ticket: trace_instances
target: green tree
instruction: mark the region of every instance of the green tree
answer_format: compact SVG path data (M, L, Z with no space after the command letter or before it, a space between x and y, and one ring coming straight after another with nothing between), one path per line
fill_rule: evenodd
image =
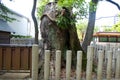
M83 41L82 47L85 52L87 52L87 46L91 44L90 43L92 39L93 34L95 25L95 21L96 15L97 5L99 1L104 1L102 0L91 0L90 4L89 7L90 5L89 10L89 17L88 21L89 19L87 28L86 32L85 37ZM114 5L116 5L116 6L120 11L120 7L119 4L112 0L105 0L107 1Z
M109 26L110 27L103 25L105 26L101 26L103 27L103 31L107 32L111 32L111 27Z
M65 67L66 59L65 59L66 54L66 50L72 50L72 68L75 68L76 64L76 58L77 60L76 53L78 50L82 50L82 48L79 41L77 33L77 30L75 26L75 21L76 23L75 16L76 14L73 14L72 10L73 8L71 7L75 6L75 1L73 6L73 4L73 0L59 0L58 3L54 2L48 3L47 4L44 9L43 12L42 16L41 17L41 23L40 27L41 33L43 40L43 45L41 50L41 54L44 54L44 50L46 49L54 51L55 50L61 50L62 52L62 67ZM83 55L84 60L83 58L84 63L83 61L84 70L85 70L86 60L86 54ZM40 75L42 75L42 73L43 67L41 67ZM54 56L54 53L50 54ZM72 5L69 5L68 3L72 4ZM82 1L81 4L83 4ZM64 2L61 1L66 1ZM77 5L76 8L78 7ZM77 2L76 4L78 4ZM77 11L75 12L77 13ZM79 18L78 16L77 18ZM84 51L82 52L84 53ZM62 4L63 3L65 4Z
M97 5L99 0L91 0L90 4L89 5L89 17L88 21L89 19L87 28L86 32L85 37L83 41L82 47L86 53L87 51L87 46L90 45L90 41L91 42L94 30L95 23L96 13Z
M86 32L87 24L87 23L88 22L81 20L76 24L77 32L78 36L80 41L83 41L85 32Z
M43 14L45 5L50 1L48 0L38 0L37 7L37 19L39 20L42 15Z
M88 5L85 1L86 0L54 0L58 2L56 3L49 3L44 7L46 8L41 8L41 9L43 12L41 19L41 25L40 25L42 37L44 41L42 50L47 49L53 50L60 49L62 52L62 59L64 59L65 51L69 49L73 51L73 55L72 56L73 60L73 64L76 60L76 51L78 50L82 50L84 54L84 61L86 57L87 47L90 43L92 39L94 29L96 14L97 5L99 0L91 0L90 4L89 2L89 19L87 28L85 38L83 42L82 47L81 46L79 42L79 41L75 24L76 19L78 19L82 18L87 17L87 12L88 10L86 5ZM57 3L57 7L56 9L56 5ZM47 0L48 2L50 1L48 0ZM74 63L73 66L75 66ZM75 10L74 12L72 11ZM110 1L112 0L108 0Z
M120 32L120 20L119 22L112 26L111 31Z

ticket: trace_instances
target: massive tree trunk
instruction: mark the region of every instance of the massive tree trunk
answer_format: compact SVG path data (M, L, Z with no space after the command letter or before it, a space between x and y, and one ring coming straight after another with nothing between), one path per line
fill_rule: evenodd
M82 47L85 52L87 52L87 46L90 45L91 40L92 40L94 29L95 23L96 13L96 9L95 9L97 5L98 1L99 0L92 0L92 4L90 4L89 11L89 19L87 28L84 40L83 41Z
M75 68L76 64L76 54L77 50L82 50L82 47L81 46L78 38L76 29L75 24L71 25L70 23L68 27L69 28L64 28L64 29L58 26L56 22L56 16L58 15L55 15L61 11L58 11L57 13L56 9L57 11L56 7L56 3L48 3L45 8L45 10L43 16L41 18L41 22L40 29L43 40L43 46L41 50L41 55L45 54L44 53L44 51L45 49L53 51L56 50L61 50L62 52L62 67L66 67L65 66L64 64L66 63L65 59L66 61L65 57L66 59L66 50L72 50L72 67ZM82 56L84 56L84 58L86 58L86 54ZM52 55L55 55L53 52ZM84 66L87 64L82 65ZM70 15L69 17L71 17Z

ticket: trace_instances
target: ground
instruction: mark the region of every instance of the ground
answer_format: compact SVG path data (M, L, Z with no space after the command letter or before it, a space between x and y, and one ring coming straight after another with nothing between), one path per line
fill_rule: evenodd
M30 77L30 73L21 73L9 72L0 72L0 80L32 80L28 77Z

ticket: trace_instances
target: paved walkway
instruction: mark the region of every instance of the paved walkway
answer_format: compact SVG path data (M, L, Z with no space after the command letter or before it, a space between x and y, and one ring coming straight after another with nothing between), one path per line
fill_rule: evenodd
M31 80L30 77L30 73L0 73L0 80Z

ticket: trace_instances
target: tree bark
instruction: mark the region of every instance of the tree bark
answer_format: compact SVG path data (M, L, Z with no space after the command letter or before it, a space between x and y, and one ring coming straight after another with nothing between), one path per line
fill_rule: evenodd
M35 39L34 43L37 44L38 44L38 25L37 20L35 16L35 12L36 8L37 0L33 0L33 4L32 13L31 13L34 24L35 32Z
M85 37L83 41L82 47L85 52L86 54L87 52L87 46L89 46L93 36L94 28L95 24L96 12L95 8L98 2L98 0L92 0L93 5L90 5L89 10L89 17L88 26L86 32Z

